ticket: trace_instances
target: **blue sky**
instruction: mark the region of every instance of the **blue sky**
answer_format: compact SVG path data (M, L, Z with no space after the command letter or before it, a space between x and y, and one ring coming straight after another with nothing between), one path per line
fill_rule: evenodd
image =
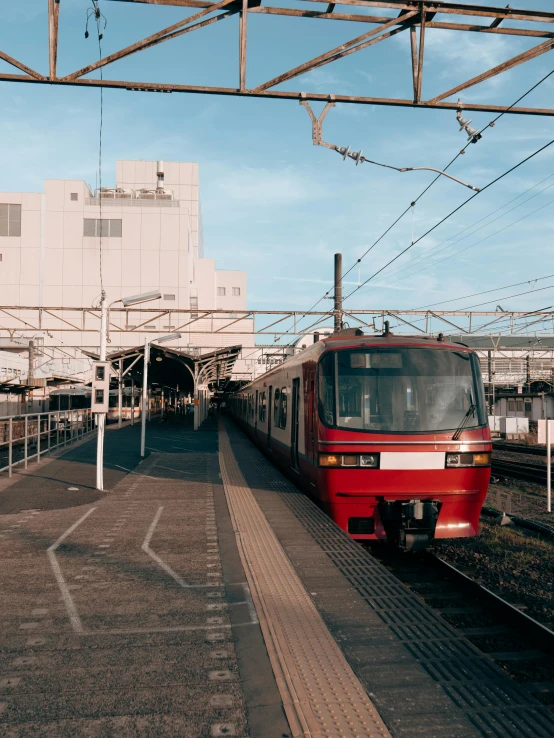
M254 309L309 308L331 285L333 253L340 251L348 268L433 178L429 172L400 173L344 161L335 153L312 145L309 118L298 102L172 94L166 95L107 90L104 94L104 183L115 180L115 159L161 159L199 162L206 255L215 257L219 268L245 269L249 276L249 307ZM468 205L348 301L350 308L403 308L423 306L554 273L553 244L554 206L554 145ZM3 145L0 190L40 190L43 178L83 178L94 186L98 155L99 91L1 83L0 123ZM466 142L453 112L345 105L339 105L326 116L324 139L364 151L365 156L396 165L444 167ZM238 73L236 16L106 67L105 76L117 79L236 86ZM260 15L249 16L249 74L246 85L250 88L363 32L367 25ZM408 33L403 34L285 84L282 89L404 97L412 95ZM539 40L432 30L427 34L423 97L428 98L534 45ZM457 161L450 173L480 188L553 137L554 121L549 117L505 116ZM443 217L472 193L444 177L362 262L346 279L345 294L412 242ZM46 0L21 0L3 9L0 48L41 72L47 70ZM99 0L108 22L102 49L106 55L188 15L188 10ZM63 0L61 7L59 75L63 75L97 59L96 39L83 39L88 0ZM554 51L463 93L463 100L508 105L554 67ZM554 278L535 283L536 293L511 298L526 287L447 304L462 308L491 298L483 308L536 309L554 304ZM554 75L521 104L553 108ZM517 7L552 10L552 0L518 0ZM491 113L466 114L479 129L491 120ZM15 71L0 61L1 71Z

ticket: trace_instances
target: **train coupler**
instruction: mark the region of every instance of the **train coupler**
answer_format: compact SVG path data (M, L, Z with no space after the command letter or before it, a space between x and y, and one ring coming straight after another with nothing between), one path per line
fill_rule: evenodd
M389 543L407 551L417 551L428 547L434 537L435 529L439 511L440 503L433 501L410 500L406 501L391 501L379 500L379 512Z

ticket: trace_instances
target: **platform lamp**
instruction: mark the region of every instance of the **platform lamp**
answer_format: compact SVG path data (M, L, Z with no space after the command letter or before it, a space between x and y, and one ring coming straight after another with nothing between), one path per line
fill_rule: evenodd
M142 393L141 424L141 457L145 457L145 445L146 423L147 387L148 375L148 366L150 359L150 347L152 343L161 343L181 338L181 333L172 333L153 339L145 338L144 355L144 363Z
M106 359L109 325L109 313L111 306L121 301L124 307L162 298L161 291L154 291L140 294L118 299L108 304L106 302L106 294L103 289L101 297L100 350L99 360L104 363ZM103 460L104 438L106 413L98 413L97 463L96 486L98 490L103 490Z

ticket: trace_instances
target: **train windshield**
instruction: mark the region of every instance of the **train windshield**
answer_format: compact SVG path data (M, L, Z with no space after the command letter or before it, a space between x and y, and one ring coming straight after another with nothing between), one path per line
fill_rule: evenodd
M467 352L443 349L395 347L382 349L342 350L324 355L319 368L319 411L322 421L328 426L346 429L379 432L426 432L454 430L464 421L464 428L473 428L486 425L487 421L481 376L477 356Z

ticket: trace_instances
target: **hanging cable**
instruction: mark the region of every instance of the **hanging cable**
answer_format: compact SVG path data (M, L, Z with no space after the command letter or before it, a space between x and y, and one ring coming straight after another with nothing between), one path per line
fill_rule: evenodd
M362 255L343 275L343 280L367 255L397 224L406 214L410 208L416 204L431 188L441 178L442 174L438 174L419 195L408 208L405 209L400 215L385 231ZM480 136L489 128L494 127L495 123L528 95L554 74L554 69L544 76L516 100L504 111L499 114L488 124L478 132ZM455 163L460 156L464 155L468 147L474 141L470 138L464 148L460 150L442 171L445 172Z
M484 228L490 225L506 215L505 213L490 221L464 236L458 237L465 232L504 209L529 192L538 186L554 176L554 174L552 174L542 180L510 200L500 207L461 230L456 234L456 240L450 238L438 244L430 249L424 254L411 260L406 264L399 266L388 273L388 277L399 274L420 263L432 257L451 246L456 244L468 238ZM545 187L513 208L510 212L512 212L552 187L554 187L554 183ZM408 277L441 262L433 262L431 265L415 272L411 272ZM388 284L393 284L407 277L401 277Z
M349 298L374 278L408 251L470 202L491 187L497 183L524 164L554 144L554 138L552 140L510 168L487 184L478 192L471 196L445 216L440 221L430 228L421 236L415 241L390 260L382 267L374 273L358 287L346 296L343 301Z
M102 154L103 132L103 85L100 85L99 137L98 172L99 194L99 212L100 216L99 221L99 270L101 293L101 299L104 299L105 294L103 283L103 235L104 231L103 220L102 181ZM88 9L85 32L85 39L89 38L89 21L93 18L96 26L98 43L99 60L102 60L102 41L105 30L107 26L107 19L100 10L99 5L99 0L91 0L93 6ZM103 82L103 69L101 66L100 71L100 78Z

